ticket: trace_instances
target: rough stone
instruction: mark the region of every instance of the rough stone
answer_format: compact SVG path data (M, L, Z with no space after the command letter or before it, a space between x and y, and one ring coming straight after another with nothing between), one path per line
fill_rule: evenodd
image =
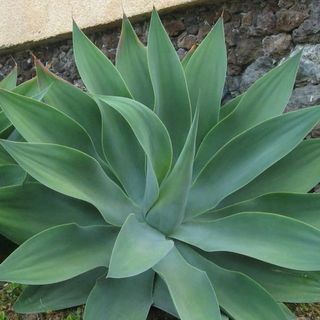
M299 27L302 22L309 16L308 12L304 11L292 10L282 9L276 13L276 21L277 19L276 26L277 30L286 32L291 31L296 28Z
M292 42L292 38L290 34L282 33L278 34L265 37L262 42L264 53L267 55L275 56L277 57L282 56L287 53L290 49Z
M180 34L181 32L185 30L185 26L183 22L180 20L166 20L164 24L165 28L170 36L176 36Z
M299 109L304 107L317 105L320 104L320 85L316 85L308 84L308 85L301 87L295 88L293 92L292 96L286 109L286 111L291 111Z
M298 28L293 31L293 39L295 43L319 43L320 41L320 7L319 0L313 0L310 6L310 14L309 18L304 21Z
M274 67L273 62L273 61L270 57L266 56L262 56L257 59L257 60L247 67L242 76L240 84L240 92L244 92L250 86L258 79L273 68Z
M297 77L297 82L299 85L308 83L315 84L320 83L320 44L318 45L308 45L303 47L301 46L297 46L296 50L300 50L303 49L303 55L302 55L299 69Z
M197 37L194 35L189 35L185 32L178 37L177 44L179 48L191 49L191 48L197 41Z
M276 18L273 12L271 11L266 11L268 12L263 12L257 15L256 20L251 28L250 27L251 32L250 32L252 35L259 36L272 34L275 30L276 26Z

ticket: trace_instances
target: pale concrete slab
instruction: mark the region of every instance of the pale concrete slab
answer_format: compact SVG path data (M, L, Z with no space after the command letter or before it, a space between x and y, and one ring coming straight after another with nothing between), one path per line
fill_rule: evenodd
M25 45L63 36L71 32L72 22L73 17L81 28L93 28L114 23L121 20L124 9L128 17L133 17L142 15L148 13L152 10L153 5L159 10L196 3L202 1L196 0L93 0L0 0L0 53L5 51L9 48Z

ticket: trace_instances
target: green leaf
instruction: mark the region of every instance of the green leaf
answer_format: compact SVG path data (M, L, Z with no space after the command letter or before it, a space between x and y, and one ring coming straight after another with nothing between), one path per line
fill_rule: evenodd
M84 320L95 320L99 319L118 320L145 320L149 312L152 302L152 294L154 273L151 270L137 276L123 279L99 279L96 285L90 294L87 302L84 314Z
M38 95L39 93L39 89L37 76L33 78L24 82L13 89L12 92L16 93L17 94L30 97L34 97Z
M148 57L150 73L155 95L155 111L168 129L173 145L173 157L175 162L183 147L191 124L191 112L190 101L184 72L178 56L161 22L157 12L153 9L148 40Z
M24 181L26 178L26 172L17 165L13 164L7 164L5 165L0 165L0 187L2 187L14 185L21 185ZM0 224L0 228L1 230L1 226Z
M188 264L181 255L176 248L173 248L168 255L159 262L154 268L154 269L166 283L175 306L181 320L203 320L214 319L221 320L220 310L214 290L206 273Z
M14 282L22 284L41 285L55 283L70 279L85 272L99 267L108 266L111 252L116 237L118 232L117 228L106 226L99 226L81 227L75 224L66 224L46 230L36 235L25 242L8 257L0 266L0 281ZM60 244L53 246L53 244Z
M211 253L204 253L208 259L221 266L228 269L237 271L247 275L265 288L278 301L283 301L293 303L311 303L319 301L320 287L320 272L311 272L291 270L263 262L241 255L231 253L219 252L220 253L215 252Z
M127 121L144 151L150 160L158 179L159 184L163 181L171 167L172 155L172 148L170 138L167 130L159 118L149 109L139 102L130 99L119 97L115 97L97 96L97 98L106 103L115 110Z
M320 254L318 249L320 244L320 230L297 220L275 214L255 212L246 212L237 214L211 222L192 222L183 224L170 236L172 237L195 246L205 251L213 252L218 251L224 251L237 253L252 257L262 261L274 264L279 266L296 270L316 271L320 270Z
M236 109L239 104L245 93L244 93L240 95L239 95L234 98L230 100L222 106L220 110L219 119L220 121L227 117L230 114Z
M50 86L50 90L46 94L44 100L48 104L53 106L71 118L84 128L92 140L98 153L103 157L101 135L102 126L101 121L101 115L98 107L95 101L84 92L71 84L51 73L48 69L43 66L39 60L37 60L36 65L37 75L40 88L44 89Z
M2 140L0 143L18 163L21 167L42 184L54 190L75 198L89 202L97 208L101 213L106 221L114 225L121 226L129 214L137 210L135 206L132 202L122 191L105 173L97 161L93 158L77 150L63 146L51 144L40 144L11 142Z
M11 90L15 88L16 87L17 79L17 66L15 66L11 71L5 78L0 81L0 88L7 89L7 90Z
M230 271L222 268L204 258L199 254L187 246L181 245L177 247L187 262L199 269L205 271L214 287L219 303L224 312L226 313L234 319L241 320L254 320L258 319L281 320L286 320L286 317L280 307L269 293L257 283L245 275L239 272ZM245 301L254 301L249 308Z
M6 133L8 129L12 127L12 125L11 123L3 111L0 111L0 136L2 139L2 136Z
M122 27L116 58L116 66L126 83L134 99L142 103L152 109L154 108L154 94L149 71L147 55L147 49L141 42L137 36L128 18L124 15L122 23Z
M7 117L19 132L28 142L41 143L53 143L71 147L82 151L93 156L96 154L92 141L83 128L76 122L65 114L56 109L55 108L30 98L18 95L5 90L0 90L0 104Z
M249 200L217 210L211 212L207 214L200 216L201 220L211 221L238 213L243 212L269 212L285 216L296 219L320 229L320 217L319 213L320 203L320 194L314 193L315 194L271 193Z
M277 192L294 193L301 193L310 191L320 180L320 169L319 165L320 157L320 139L312 139L301 142L299 146L256 178L251 182L239 190L229 196L220 203L218 207L224 207L231 204L257 197L264 194Z
M85 304L88 297L95 284L96 280L106 272L106 268L98 268L87 272L69 280L53 284L38 286L28 286L19 297L13 307L15 312L20 313L35 313L50 312L73 307Z
M227 67L227 55L224 36L223 18L220 18L211 31L201 43L190 59L185 70L186 77L188 85L188 89L190 94L191 105L194 113L196 108L199 108L199 118L198 141L200 143L209 130L216 124L219 118L219 114L226 75Z
M123 188L129 196L131 198L138 203L141 203L144 196L145 186L145 164L146 158L145 154L132 129L128 123L119 112L101 100L97 100L99 105L102 116L102 140L104 153L107 160L112 171L120 182Z
M181 62L182 65L184 69L185 70L190 60L197 48L197 46L198 45L194 44L184 57Z
M184 147L173 169L161 186L158 200L146 216L147 222L165 234L170 234L183 220L188 196L192 181L193 160L194 160L199 114L198 110L197 110Z
M16 163L11 156L7 153L5 149L0 145L0 165L16 164Z
M121 96L126 97L132 97L120 74L109 59L94 45L78 27L74 21L73 26L73 46L75 61L82 80L89 91L96 94Z
M164 281L157 275L155 280L153 292L153 305L157 308L162 310L176 317L177 318L179 317L167 287Z
M127 219L121 229L114 246L111 257L108 275L109 278L119 278L130 277L141 273L151 268L165 256L166 256L173 246L173 241L165 239L167 238L157 230L150 227L147 223L138 221L136 217L132 214Z
M314 107L288 113L268 120L248 130L234 138L215 155L195 180L190 192L187 216L193 216L199 214L213 208L221 201L229 195L247 184L259 175L269 167L278 161L291 151L307 134L318 121L320 117L320 107Z
M203 141L200 147L196 158L195 169L196 174L201 170L215 153L229 141L237 135L246 130L264 121L281 114L284 110L291 96L301 55L301 53L294 56L276 68L273 69L252 85L244 95L234 112L233 112L210 131Z
M23 242L38 233L44 230L55 226L74 222L81 226L98 225L104 225L105 222L98 211L92 206L87 203L68 197L49 189L38 183L28 183L21 186L12 186L4 188L0 188L0 233L14 242L19 244Z

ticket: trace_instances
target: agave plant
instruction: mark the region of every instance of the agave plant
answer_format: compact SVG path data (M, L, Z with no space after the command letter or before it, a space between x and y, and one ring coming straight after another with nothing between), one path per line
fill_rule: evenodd
M282 114L291 94L300 58L299 52L260 79L243 94L221 107L227 62L222 19L218 21L204 41L181 63L155 9L152 14L147 48L140 43L128 19L124 18L115 67L74 24L73 31L74 51L77 67L88 91L84 92L55 76L38 61L36 65L39 90L47 89L43 102L1 89L0 103L4 113L23 138L23 142L1 140L1 146L33 178L21 185L2 187L0 191L0 233L20 245L0 266L0 280L28 285L15 305L16 312L29 313L60 309L85 304L84 320L146 319L152 305L184 320L234 319L239 320L282 320L295 318L282 302L313 302L319 300L320 258L320 194L306 193L320 181L320 140L302 140L320 119L320 106Z

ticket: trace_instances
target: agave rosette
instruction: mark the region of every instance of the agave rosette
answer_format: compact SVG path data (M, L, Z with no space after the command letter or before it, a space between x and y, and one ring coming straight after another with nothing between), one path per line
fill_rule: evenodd
M291 94L301 54L295 55L260 79L243 94L221 107L227 64L222 18L218 21L204 41L181 63L156 11L152 15L147 48L140 43L128 19L124 18L115 67L74 24L73 34L75 58L79 72L88 92L84 92L53 75L37 61L37 79L40 90L46 90L42 102L2 89L0 95L0 103L4 113L25 141L21 142L1 140L1 145L32 178L20 185L1 187L0 192L0 233L20 245L0 266L0 280L25 284L26 288L15 305L16 312L26 313L62 309L86 303L84 319L145 320L152 305L185 320L235 319L240 320L272 319L277 320L294 318L282 302L313 302L319 300L320 240L319 220L320 195L306 193L319 182L320 140L302 140L320 119L320 107L314 107L283 114Z

